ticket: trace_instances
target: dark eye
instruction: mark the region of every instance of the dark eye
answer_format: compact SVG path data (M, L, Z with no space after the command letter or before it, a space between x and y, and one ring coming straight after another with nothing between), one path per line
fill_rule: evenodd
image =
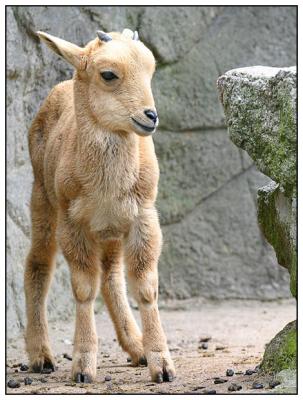
M101 73L102 78L106 81L110 81L113 80L118 79L118 75L117 77L113 72L109 71L105 71Z

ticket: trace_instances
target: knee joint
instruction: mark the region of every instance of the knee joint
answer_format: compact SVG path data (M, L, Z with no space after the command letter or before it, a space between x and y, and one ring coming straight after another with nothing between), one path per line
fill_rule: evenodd
M139 304L146 305L150 305L156 302L157 298L157 288L155 287L143 287L139 289L138 294L138 300Z
M83 303L93 301L97 294L97 289L99 286L99 280L97 276L91 276L82 272L72 274L72 285L74 296L77 302Z
M131 289L135 298L138 303L138 304L145 305L151 305L158 301L157 300L158 294L157 281L156 277L150 277L150 279L137 279L133 277L130 277L130 283Z

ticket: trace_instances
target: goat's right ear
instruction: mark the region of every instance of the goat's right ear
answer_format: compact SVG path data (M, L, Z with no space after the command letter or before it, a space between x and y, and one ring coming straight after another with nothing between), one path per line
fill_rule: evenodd
M48 47L54 51L57 54L62 57L71 64L77 69L81 70L85 70L87 62L85 56L84 49L74 44L41 31L38 31L37 34L42 41L46 43Z

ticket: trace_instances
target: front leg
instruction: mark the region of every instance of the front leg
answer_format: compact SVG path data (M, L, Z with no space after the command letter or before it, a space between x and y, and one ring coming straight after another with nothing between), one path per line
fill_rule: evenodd
M133 224L126 240L125 253L125 259L128 269L128 273L129 283L140 310L143 333L143 343L144 349L151 375L153 381L160 383L164 381L172 381L176 376L173 362L170 356L165 335L161 324L157 301L158 301L158 260L161 250L162 236L158 220L158 216L155 208L142 208L137 219Z
M70 269L72 286L74 297L76 301L76 324L75 328L72 370L72 379L79 383L90 383L95 379L96 373L96 364L98 341L95 324L94 311L94 302L100 286L100 266L97 252L93 242L88 235L71 223L65 217L65 225L63 221L60 227L60 242L64 255L68 262Z

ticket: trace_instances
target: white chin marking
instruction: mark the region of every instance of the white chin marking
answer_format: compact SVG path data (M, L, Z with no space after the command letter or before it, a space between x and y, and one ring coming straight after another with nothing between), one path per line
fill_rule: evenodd
M145 130L142 127L142 129L138 127L136 127L136 133L141 136L148 136L152 135L155 131L157 129L152 130L154 131L149 132Z

